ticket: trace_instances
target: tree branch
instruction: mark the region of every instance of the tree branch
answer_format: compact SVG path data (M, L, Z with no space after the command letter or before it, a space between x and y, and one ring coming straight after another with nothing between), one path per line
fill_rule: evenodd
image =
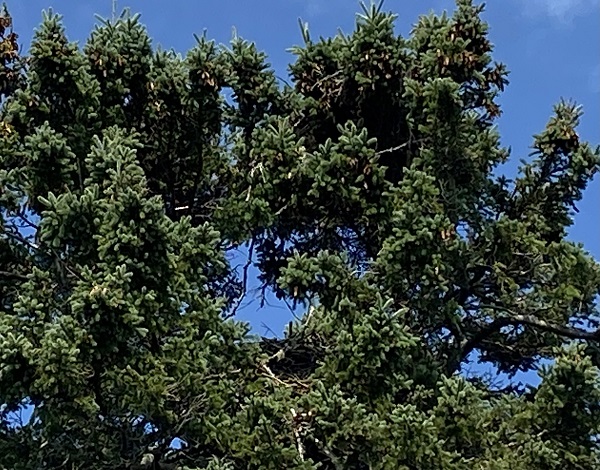
M509 313L512 316L499 318L484 326L472 337L463 341L460 354L461 362L483 341L506 326L511 326L525 325L571 339L583 339L593 341L600 341L600 330L589 331L578 328L565 326L545 321L538 318L532 315L522 315L501 307L486 305L481 308L491 308Z
M380 150L375 153L376 157L386 153L394 152L398 150L402 149L412 144L418 144L422 143L427 139L420 139L414 140L410 139L409 141L405 142L402 144L392 147Z
M0 277L12 279L24 280L28 280L28 276L19 273L4 271L0 271Z
M239 296L235 301L232 309L229 313L224 316L224 319L228 319L236 315L237 311L245 297L247 293L248 276L248 272L251 265L254 251L255 239L253 235L249 248L247 260L242 270L242 290Z

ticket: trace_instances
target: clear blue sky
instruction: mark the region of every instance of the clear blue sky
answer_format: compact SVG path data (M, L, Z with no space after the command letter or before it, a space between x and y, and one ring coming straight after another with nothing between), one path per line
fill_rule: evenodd
M503 143L512 147L514 163L528 155L533 134L542 130L551 112L552 107L561 97L573 99L584 106L585 113L580 130L580 136L596 145L600 142L600 0L490 0L484 16L491 26L490 37L496 46L495 59L508 65L511 83L501 98L504 114L499 123ZM334 35L339 27L345 32L353 30L355 14L359 9L357 0L230 0L216 1L168 0L119 0L118 8L129 7L135 12L140 12L155 44L183 52L194 45L193 33L201 33L206 28L208 37L223 43L230 41L233 26L239 35L254 42L269 55L271 64L280 76L287 77L286 66L293 58L285 49L302 41L297 21L299 17L308 22L313 37ZM108 17L111 11L112 0L7 0L25 51L29 46L33 30L40 22L42 9L52 8L63 15L69 38L83 43L96 21L93 13ZM596 258L600 260L600 178L596 178L579 206L580 210L570 234L571 239L582 243ZM405 36L420 14L433 10L453 9L454 2L447 0L385 0L384 9L398 13L397 30ZM241 312L241 318L251 321L259 333L265 332L260 326L263 322L278 333L291 318L285 307L258 309L256 301Z

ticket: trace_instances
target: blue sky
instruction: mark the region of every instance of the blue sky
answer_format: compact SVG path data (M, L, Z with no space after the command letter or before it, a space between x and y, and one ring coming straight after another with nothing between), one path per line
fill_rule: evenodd
M542 130L555 103L562 97L574 100L584 106L585 113L580 130L581 137L595 144L600 143L600 0L489 0L484 17L490 24L490 38L496 46L495 59L508 65L511 83L501 98L504 113L498 124L504 144L512 147L513 163L528 155L533 134ZM225 44L229 41L234 27L239 35L254 42L268 54L271 63L279 76L287 77L286 66L293 58L285 49L302 41L297 19L307 20L313 37L334 35L338 28L348 33L353 29L355 14L359 10L358 1L340 0L223 0L218 2L182 0L118 0L118 8L129 7L135 12L140 12L155 44L183 52L194 45L193 33L202 33L206 28L208 37ZM7 0L24 49L28 49L33 30L40 22L42 9L52 8L63 15L69 38L83 44L96 21L94 13L110 17L112 0ZM580 211L570 232L571 239L582 243L596 258L600 260L600 177L596 179L579 205ZM386 0L383 7L398 14L397 31L406 36L420 14L430 11L452 10L455 2L448 0ZM291 319L285 305L257 310L258 302L253 302L241 312L240 317L251 321L258 333L264 333L263 323L278 332Z

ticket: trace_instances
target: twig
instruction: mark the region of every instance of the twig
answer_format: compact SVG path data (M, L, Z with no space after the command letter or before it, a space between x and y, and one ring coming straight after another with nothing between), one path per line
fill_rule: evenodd
M261 322L261 327L262 325L263 329L264 327L266 332L270 332L276 337L280 336L279 335L273 331L270 327L263 322Z
M376 157L377 156L387 153L393 152L401 149L404 148L413 143L422 143L425 139L414 140L414 142L411 138L411 140L397 146L384 149L375 153Z
M40 229L38 228L40 227L36 224L32 222L20 211L15 215L25 223L25 225L36 230Z
M226 314L224 318L227 319L232 317L236 315L238 309L241 304L247 293L248 273L250 267L252 263L253 254L254 252L255 238L253 237L249 247L247 260L242 270L242 291L236 300L235 299L234 305L230 313Z
M324 82L339 75L343 73L343 70L339 70L334 73L323 77L315 82L311 87L311 91L314 91L316 87L323 83Z
M10 278L15 279L24 280L28 280L28 276L18 273L11 272L5 271L0 271L0 277Z
M37 252L43 252L37 244L35 244L28 240L19 233L14 233L6 231L5 230L4 235L8 236L16 241L21 243L25 245L31 249ZM48 252L71 274L80 280L85 281L82 275L77 272L71 268L69 264L61 258L59 254L54 250L48 247Z
M286 387L292 388L292 385L285 382L276 376L272 371L266 364L262 364L261 367L268 377L277 383Z
M289 311L296 320L299 321L301 320L301 317L298 316L286 298L283 298L283 300Z
M406 142L397 146L389 148L377 152L374 154L378 156L387 153L393 152L397 150L399 150L407 146L412 142L409 141L407 142Z
M41 251L40 250L38 245L32 242L19 233L18 230L16 232L8 231L4 231L4 235L16 241L37 252Z

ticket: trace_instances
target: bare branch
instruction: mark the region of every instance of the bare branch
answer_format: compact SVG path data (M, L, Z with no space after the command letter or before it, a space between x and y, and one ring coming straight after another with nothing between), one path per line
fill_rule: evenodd
M338 71L323 77L318 80L312 85L311 90L312 91L313 91L319 86L323 83L342 74L343 72L342 70L338 70Z
M504 311L511 316L496 319L490 323L485 325L472 337L464 340L461 346L461 360L465 359L480 343L497 332L502 328L506 326L511 326L525 325L571 339L582 339L592 341L600 341L600 330L590 331L579 328L571 327L548 322L540 319L532 315L521 315L502 307L490 305L482 305L482 308L489 308Z
M384 149L375 153L378 156L387 153L393 152L401 149L406 147L412 143L411 141L408 141L404 143L394 147Z
M31 221L22 211L19 211L16 215L25 225L33 229L38 230L39 226Z
M0 277L15 279L24 280L28 280L28 276L18 273L11 272L5 271L0 271Z
M253 237L249 247L247 261L243 267L242 274L242 291L238 297L235 301L232 310L223 318L227 319L232 317L236 315L237 311L245 297L247 293L248 276L248 272L251 265L254 251L255 239Z
M3 234L12 239L24 245L28 248L32 250L37 253L41 253L48 254L52 255L60 265L64 267L69 273L75 277L80 280L85 281L82 275L74 269L64 260L60 256L54 249L48 247L46 252L42 249L36 244L30 241L26 238L19 232L13 232L5 231Z
M420 144L426 141L426 139L414 139L411 137L408 141L396 146L384 149L376 152L375 155L378 156L387 153L393 152L404 148L412 144Z

